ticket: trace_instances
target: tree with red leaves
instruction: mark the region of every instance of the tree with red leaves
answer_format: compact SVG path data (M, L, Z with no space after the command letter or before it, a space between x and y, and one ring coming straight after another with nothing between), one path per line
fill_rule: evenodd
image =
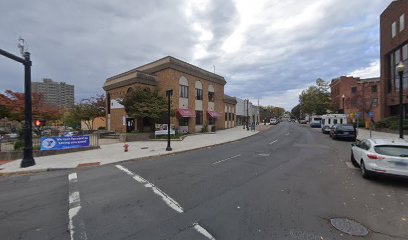
M7 117L11 120L24 121L24 93L14 92L10 90L6 90L2 95L0 92L0 109L3 109L0 112L4 112L4 116L0 116L1 117ZM58 108L54 106L49 106L44 103L44 99L42 95L37 93L32 93L32 108L33 118L44 119L48 121L52 120L56 120L61 118L61 114Z

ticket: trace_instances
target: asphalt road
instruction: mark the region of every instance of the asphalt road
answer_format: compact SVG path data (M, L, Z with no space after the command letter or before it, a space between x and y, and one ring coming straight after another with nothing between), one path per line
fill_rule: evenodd
M408 181L381 177L370 180L363 179L355 168L350 163L350 142L335 141L308 126L291 123L281 123L267 131L237 142L175 155L70 171L58 171L32 175L0 177L0 239L204 239L246 239L290 239L297 240L348 239L408 239ZM366 227L369 232L364 238L351 236L336 229L330 224L330 219L338 217L352 219Z

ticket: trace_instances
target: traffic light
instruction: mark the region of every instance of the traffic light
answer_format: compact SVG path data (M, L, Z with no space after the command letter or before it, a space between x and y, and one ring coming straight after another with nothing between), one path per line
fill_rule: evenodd
M40 119L35 121L35 125L36 127L40 127L45 126L46 121L44 119Z

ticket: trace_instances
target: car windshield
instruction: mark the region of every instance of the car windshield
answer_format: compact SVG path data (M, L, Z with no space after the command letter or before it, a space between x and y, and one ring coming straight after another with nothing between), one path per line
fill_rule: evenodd
M339 130L348 131L354 131L354 127L351 125L340 125L337 127Z
M375 146L374 149L376 153L383 155L391 156L395 156L408 157L408 146L394 145L382 145L378 146Z

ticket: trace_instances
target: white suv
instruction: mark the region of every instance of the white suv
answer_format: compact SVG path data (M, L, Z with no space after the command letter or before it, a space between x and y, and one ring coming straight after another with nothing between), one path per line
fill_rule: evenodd
M351 160L354 165L360 167L362 176L366 178L375 173L387 175L395 175L408 177L408 142L402 139L387 139L373 138L371 139L365 139L356 144L352 144L351 153Z

